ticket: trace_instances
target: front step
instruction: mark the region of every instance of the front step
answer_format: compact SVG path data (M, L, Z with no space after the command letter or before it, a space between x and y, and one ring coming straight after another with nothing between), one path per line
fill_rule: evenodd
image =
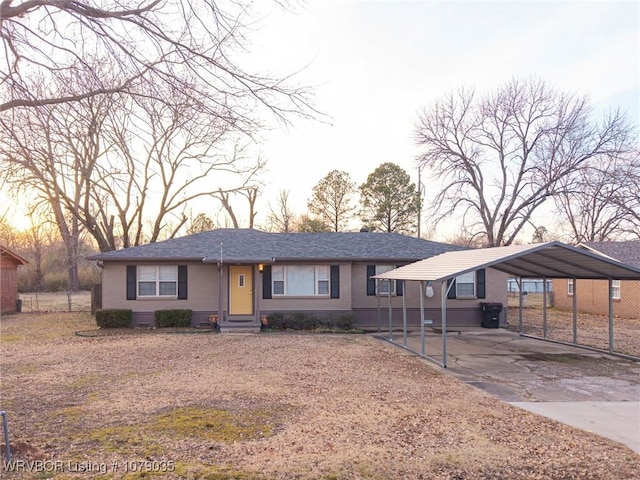
M247 319L233 319L224 321L220 323L220 333L233 334L242 334L259 333L261 328L261 323L253 318Z

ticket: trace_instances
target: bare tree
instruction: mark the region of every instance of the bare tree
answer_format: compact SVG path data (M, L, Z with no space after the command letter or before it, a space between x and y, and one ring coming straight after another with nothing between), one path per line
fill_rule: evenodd
M0 150L8 160L0 166L14 184L31 188L50 204L63 237L77 238L76 224L84 226L103 252L175 236L188 220L188 206L195 200L212 196L222 183L246 185L247 179L257 171L256 165L238 160L235 155L226 153L227 139L232 137L229 125L216 117L212 118L200 102L194 102L193 94L183 96L182 91L170 90L163 95L168 102L159 102L151 98L114 95L93 96L79 102L12 111L11 119L0 115L0 122L9 135L0 140ZM68 217L72 228L66 233L65 221Z
M249 228L254 228L255 220L257 215L256 204L257 199L260 193L258 184L247 188L240 193L247 198L249 206Z
M6 134L0 138L0 153L5 159L0 165L0 172L6 176L9 185L14 188L17 194L35 196L34 207L43 210L54 219L66 249L66 259L68 275L69 289L76 291L79 287L77 265L79 242L82 226L78 218L71 214L72 209L78 209L82 200L81 189L75 189L76 185L84 185L82 177L82 148L87 147L96 140L92 132L84 132L79 137L77 128L71 125L65 129L58 128L71 117L60 114L60 118L46 108L38 111L38 115L27 116L24 112L20 112L20 121L13 124L7 124L4 117L0 117L0 123ZM81 149L75 141L81 137L84 145ZM60 145L65 141L70 141L66 149ZM62 157L64 161L56 161Z
M353 198L356 192L356 184L350 178L348 172L344 171L333 170L326 175L313 189L313 194L307 205L309 211L318 217L321 222L330 225L334 232L338 232L346 227L347 222L354 216L356 207L353 203Z
M8 248L14 250L18 242L18 232L15 227L10 224L8 217L8 210L0 211L0 245Z
M308 93L304 88L287 86L283 78L273 78L248 72L236 61L233 53L245 49L247 27L256 21L251 16L250 2L213 0L156 0L105 2L44 0L25 1L1 0L0 5L0 28L4 55L0 69L0 112L23 107L29 108L83 100L93 96L116 93L138 94L141 82L159 87L145 94L164 102L164 91L188 85L184 92L196 99L206 97L211 116L217 116L240 129L250 132L256 125L259 110L267 110L284 122L291 115L312 116L316 113L308 102ZM101 76L100 65L104 58L112 59L109 77ZM62 79L66 89L33 89L34 85L57 85ZM76 78L92 78L94 83L77 83ZM274 8L282 7L286 2L274 1Z
M624 178L624 182L620 182L622 187L617 190L614 200L617 206L623 209L625 213L625 221L623 227L625 234L631 235L636 238L640 239L640 153L636 152L631 158L627 169L617 173Z
M538 226L534 228L534 234L533 232L531 243L542 243L550 241L550 234L545 226Z
M445 241L449 244L462 246L472 248L479 248L486 247L485 240L483 236L470 232L466 227L462 226L459 232L454 234L447 237Z
M214 229L215 227L213 220L204 213L199 213L195 218L191 220L191 224L189 226L187 230L187 234L191 235L192 234L204 232Z
M267 224L265 228L267 231L287 233L293 230L293 224L295 219L295 215L289 203L289 190L280 190L275 206L270 203L269 208L270 212L267 219Z
M247 200L249 208L249 213L248 218L249 228L253 228L257 214L256 207L256 202L260 192L260 188L262 184L258 181L258 176L264 169L267 163L260 157L253 163L247 163L248 159L244 152L244 147L235 145L233 157L235 164L243 163L250 166L243 171L243 184L234 186L226 185L224 189L220 188L211 195L220 201L234 228L240 228L240 223L236 214L233 201L235 197L240 196Z
M554 199L563 226L568 228L569 241L576 243L590 241L598 242L616 240L622 235L633 215L627 206L630 202L629 194L635 174L639 172L640 166L626 158L603 158L599 157L578 171L576 175L560 180L564 187Z
M574 175L591 159L602 157L616 158L630 150L630 133L632 128L624 116L617 112L610 114L599 124L593 123L587 99L566 93L559 93L538 79L532 78L525 81L512 80L484 98L477 100L472 91L463 90L450 94L421 114L415 130L417 143L423 149L419 161L443 184L434 204L438 222L453 215L461 216L463 224L486 237L486 244L490 246L507 245L513 242L536 210L549 199L565 191L568 184L561 181Z

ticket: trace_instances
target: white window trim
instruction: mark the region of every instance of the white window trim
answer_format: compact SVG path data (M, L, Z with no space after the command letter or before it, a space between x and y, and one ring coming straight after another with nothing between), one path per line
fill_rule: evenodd
M330 269L329 265L277 265L272 268L283 268L283 278L275 280L272 269L272 277L271 281L273 297L288 297L292 298L299 297L313 297L328 298L330 297L331 289ZM314 292L300 295L291 295L287 292L288 280L288 268L297 266L314 267ZM276 293L275 282L283 282L283 293ZM327 293L318 293L320 289L320 282L327 282ZM320 278L320 269L326 270L326 278Z
M137 298L142 299L154 299L158 298L167 299L177 298L178 292L178 269L177 265L138 265L136 275L136 288ZM175 293L173 294L164 295L160 294L160 267L172 267L175 273L174 274L175 280L172 281L162 280L162 283L167 283L171 282L175 283ZM155 290L156 294L152 295L148 295L140 293L140 283L146 283L151 281L149 280L141 280L140 269L143 268L149 268L154 266L155 270Z
M396 280L389 280L379 279L375 281L375 292L377 296L397 296L396 285ZM394 269L397 267L394 265L375 265L375 274L377 275ZM390 289L387 291L380 291L379 288L385 282L390 282Z
M567 279L567 295L569 296L573 296L575 287L574 279Z
M473 299L477 298L477 281L476 272L475 271L462 275L456 277L455 285L456 291L456 299ZM469 295L470 294L460 294L458 291L458 287L462 283L464 286L469 284L473 285L473 293ZM473 276L473 281L471 282L459 282L459 278L470 274Z

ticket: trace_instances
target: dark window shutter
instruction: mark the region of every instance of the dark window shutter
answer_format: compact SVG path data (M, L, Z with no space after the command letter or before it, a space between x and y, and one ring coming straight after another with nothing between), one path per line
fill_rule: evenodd
M263 272L263 292L262 299L272 299L272 277L271 273L272 271L271 265L264 265Z
M137 267L134 265L127 265L126 270L126 291L127 297L126 295L127 300L135 300L136 298L137 283L136 281Z
M340 292L339 265L330 265L330 298L340 298Z
M178 299L187 299L187 265L178 265Z
M476 271L477 294L477 298L482 299L486 298L486 278L485 269L480 269Z
M447 298L450 299L455 299L456 297L456 290L455 279L448 279L447 282L447 289L453 283L451 287L448 292Z
M375 296L376 290L376 286L375 284L376 280L371 278L371 277L375 275L375 265L367 265L367 295L370 296Z

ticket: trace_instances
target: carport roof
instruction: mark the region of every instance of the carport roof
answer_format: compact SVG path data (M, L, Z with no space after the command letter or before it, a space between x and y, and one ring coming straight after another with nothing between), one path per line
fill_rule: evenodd
M640 269L592 252L555 241L530 245L520 245L448 252L377 275L373 278L404 280L439 281L455 277L474 270L491 267L517 277L528 278L562 278L640 280Z

